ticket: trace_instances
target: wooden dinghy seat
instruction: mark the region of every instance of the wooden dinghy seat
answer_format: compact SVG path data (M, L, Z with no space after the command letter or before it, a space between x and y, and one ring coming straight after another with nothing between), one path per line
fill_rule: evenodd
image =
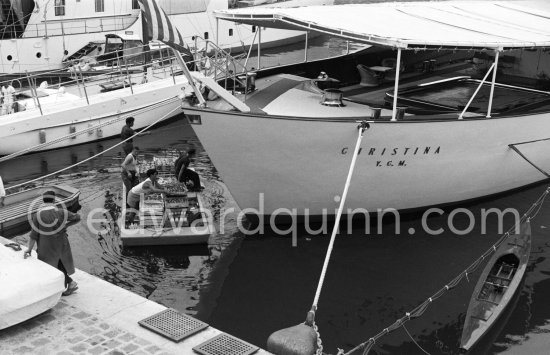
M7 206L5 206L10 208L0 208L0 220L7 220L20 215L24 213L28 212L30 206L34 203L36 208L42 205L42 203L37 203L33 200L27 200ZM59 197L57 195L55 198L55 203L59 203L67 197L63 196Z

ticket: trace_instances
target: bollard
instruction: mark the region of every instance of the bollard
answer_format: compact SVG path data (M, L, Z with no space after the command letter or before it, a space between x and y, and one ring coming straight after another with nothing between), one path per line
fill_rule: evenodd
M396 110L396 120L401 120L405 117L404 116L406 110L406 107L397 107Z
M422 72L427 73L429 72L430 66L430 61L426 60L424 62L423 60L422 67Z
M429 72L434 72L436 67L436 61L435 59L431 59L429 62Z
M371 117L373 120L377 120L380 119L381 113L382 108L371 108L372 112L371 113Z
M247 89L249 89L249 91L254 91L255 89L255 84L257 73L253 72L247 72Z

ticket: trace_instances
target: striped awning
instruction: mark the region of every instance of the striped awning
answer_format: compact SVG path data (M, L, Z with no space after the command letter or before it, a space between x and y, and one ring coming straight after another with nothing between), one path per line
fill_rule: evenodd
M408 49L440 48L473 49L497 49L550 47L550 1L546 0L488 1L435 1L336 5L287 8L272 8L262 7L217 11L216 16L221 19L264 27L300 30L308 30L323 33L366 44Z
M154 40L162 42L181 51L185 50L186 46L180 33L173 25L164 11L158 4L156 0L138 0L141 8L142 14L147 26L148 40Z

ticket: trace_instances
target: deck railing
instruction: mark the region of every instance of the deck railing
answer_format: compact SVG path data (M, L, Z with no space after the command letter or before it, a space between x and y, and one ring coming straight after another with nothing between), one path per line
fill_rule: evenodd
M162 44L153 43L132 48L132 53L119 50L101 54L95 57L88 56L68 62L65 68L46 72L30 73L20 79L0 81L0 87L13 87L0 104L0 115L11 114L26 110L37 109L44 115L44 105L41 101L41 97L47 96L42 88L58 88L58 95L69 92L78 96L90 104L90 96L97 92L128 88L134 93L134 86L144 82L172 77L175 85L177 75L182 75L182 68L170 48ZM222 49L212 42L198 37L194 37L195 48L191 48L194 59L186 63L188 67L216 80L227 89L234 92L237 88L244 91L245 95L250 87L250 77L244 64L246 55L233 56L227 51ZM197 45L199 41L203 41L202 46Z
M145 50L150 46L143 46L141 51L122 57L116 52L112 52L101 55L109 58L98 60L93 57L86 57L85 61L76 60L65 68L46 72L34 73L27 73L23 78L0 81L0 87L6 87L6 93L0 97L0 116L12 114L22 111L37 109L44 115L44 106L41 102L41 97L48 96L43 89L58 89L57 95L61 95L65 92L69 92L80 97L90 104L90 94L105 91L128 88L134 93L134 86L143 83L167 78L171 76L175 85L175 77L181 74L181 68L173 55L160 54L165 47L159 46ZM151 61L147 63L143 61L145 57L153 57ZM191 61L188 65L194 65Z

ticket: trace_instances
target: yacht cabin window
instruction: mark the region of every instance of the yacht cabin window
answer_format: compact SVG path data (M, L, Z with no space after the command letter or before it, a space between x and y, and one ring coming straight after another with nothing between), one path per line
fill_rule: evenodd
M104 12L104 0L95 0L95 12Z
M64 16L65 14L65 0L55 0L54 7L54 12L55 16Z

